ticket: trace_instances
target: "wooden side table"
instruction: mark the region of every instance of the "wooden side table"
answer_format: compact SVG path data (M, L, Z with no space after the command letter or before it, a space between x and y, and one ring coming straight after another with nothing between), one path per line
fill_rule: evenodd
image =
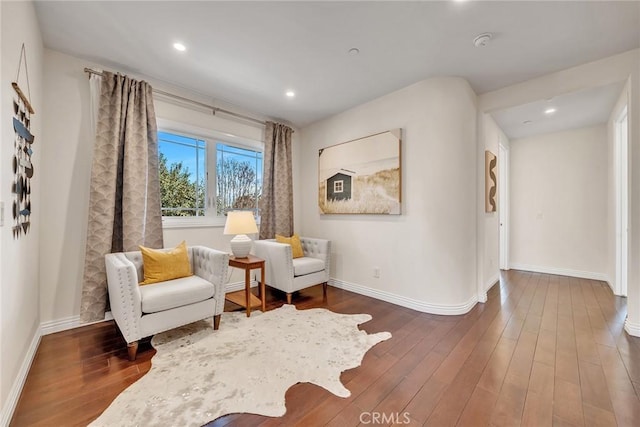
M229 258L229 266L245 270L245 291L238 291L226 294L225 298L234 303L246 308L246 315L250 318L251 308L261 306L262 312L266 311L265 275L265 260L252 255L245 258L237 258L232 255ZM257 269L261 269L261 279L259 289L260 299L251 293L250 282L250 273L252 269Z

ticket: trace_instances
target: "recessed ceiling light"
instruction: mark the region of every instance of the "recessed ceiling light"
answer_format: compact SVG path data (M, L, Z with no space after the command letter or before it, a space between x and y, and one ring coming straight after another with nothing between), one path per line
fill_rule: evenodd
M354 47L350 49L349 49L348 53L350 54L348 55L354 56L358 55L360 52L360 50L358 48Z
M556 108L552 107L547 109L543 112L548 115L555 113L557 110Z
M290 98L296 97L295 96L295 92L291 90L290 90L285 93L285 95Z
M181 51L181 52L186 50L186 46L184 44L177 42L173 44L173 46L176 50Z

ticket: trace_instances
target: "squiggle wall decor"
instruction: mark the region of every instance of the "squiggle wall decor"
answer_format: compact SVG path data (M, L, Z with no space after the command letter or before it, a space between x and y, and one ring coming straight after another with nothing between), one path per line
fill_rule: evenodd
M489 213L497 211L497 177L496 173L497 159L495 155L487 149L485 152L485 211Z
M14 153L12 161L12 167L14 178L12 184L13 201L12 205L13 225L12 229L14 238L18 238L30 230L30 219L32 211L31 196L31 179L34 173L34 168L32 160L34 137L30 130L31 126L31 116L35 113L28 98L20 88L17 82L20 75L21 65L24 60L28 92L30 92L24 43L22 46L16 79L12 84L16 94L13 100L13 112L12 123L14 130Z

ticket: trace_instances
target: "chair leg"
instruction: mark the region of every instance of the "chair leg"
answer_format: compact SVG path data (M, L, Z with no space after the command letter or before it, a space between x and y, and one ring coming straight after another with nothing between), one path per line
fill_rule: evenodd
M292 295L291 293L287 293L286 296L287 304L291 304L292 302Z
M328 286L327 282L325 282L322 284L323 290L323 297L326 298L327 294L327 286Z
M130 361L135 361L136 359L138 347L138 341L134 341L136 342L129 343L127 344L128 356Z
M219 328L221 316L221 314L220 314L213 316L213 324L214 330L218 330Z

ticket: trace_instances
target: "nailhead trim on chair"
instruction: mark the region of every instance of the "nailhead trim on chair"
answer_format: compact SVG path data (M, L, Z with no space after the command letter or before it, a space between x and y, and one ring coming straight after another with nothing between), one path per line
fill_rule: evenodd
M287 255L287 260L289 260L288 265L288 273L287 280L289 283L286 287L291 287L293 282L294 274L292 251L292 249L291 245L287 245L286 250L285 248Z
M134 299L132 295L133 291L130 286L124 285L131 282L131 269L118 269L118 279L120 283L120 290L121 306L126 308L123 312L125 330L121 331L125 339L128 343L136 341L140 338L140 330L139 330L135 312L135 308L133 303ZM129 298L124 297L127 290L129 294ZM126 271L126 278L123 277L123 270ZM137 277L135 279L137 283ZM128 300L129 304L126 304Z
M224 309L225 282L228 268L228 257L216 257L218 261L217 265L214 264L210 252L207 251L208 248L200 246L194 246L190 248L192 255L192 260L194 268L194 274L204 278L214 284L215 288L215 292L214 297L216 301L216 309L215 313L222 313Z
M327 242L327 253L320 252L320 247L317 240L313 238L309 238L301 237L301 242L303 247L303 251L305 256L309 256L317 258L324 258L325 264L325 282L328 282L330 276L331 242Z

